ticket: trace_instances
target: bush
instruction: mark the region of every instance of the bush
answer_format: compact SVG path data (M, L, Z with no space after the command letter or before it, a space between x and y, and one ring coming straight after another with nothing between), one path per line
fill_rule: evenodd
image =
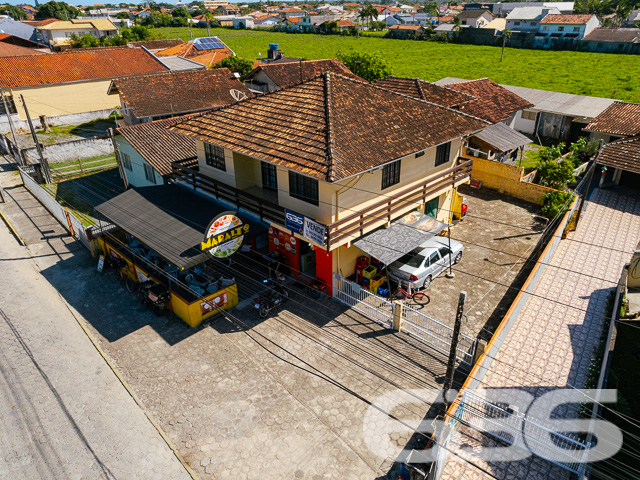
M221 60L214 64L212 68L227 68L233 72L239 73L241 77L245 76L253 70L253 61L248 59L243 58L234 56L230 56Z
M368 53L352 51L347 53L339 52L336 58L345 65L350 71L368 81L371 82L391 75L391 67L383 57L377 53Z
M567 182L573 178L573 174L574 166L572 158L565 158L559 162L555 160L549 160L543 161L538 165L539 177L539 184L548 187L560 190L564 189Z
M587 142L586 137L582 137L570 146L570 150L573 152L575 160L576 168L581 164L587 161L594 155L598 152L599 146L599 141L594 139Z
M542 198L543 202L542 211L546 217L552 220L564 214L573 200L575 194L568 192L553 191L544 194Z

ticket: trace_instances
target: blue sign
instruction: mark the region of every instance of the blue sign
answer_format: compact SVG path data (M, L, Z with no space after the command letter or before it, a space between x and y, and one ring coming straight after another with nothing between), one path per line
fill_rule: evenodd
M302 235L304 228L304 216L291 210L285 209L285 227L293 232L297 233Z

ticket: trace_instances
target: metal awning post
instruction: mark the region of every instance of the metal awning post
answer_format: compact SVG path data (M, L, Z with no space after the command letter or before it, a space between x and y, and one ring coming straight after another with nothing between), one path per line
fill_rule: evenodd
M447 226L448 238L449 258L449 272L445 275L447 279L448 278L453 278L456 276L455 275L452 270L452 257L451 242L450 229L450 225Z

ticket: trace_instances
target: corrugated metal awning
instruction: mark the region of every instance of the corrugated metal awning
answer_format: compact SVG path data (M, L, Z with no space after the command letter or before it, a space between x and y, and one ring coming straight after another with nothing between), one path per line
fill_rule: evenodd
M470 138L476 138L485 143L491 146L494 151L501 153L507 152L525 145L531 142L529 138L504 124L505 123L498 123L485 128Z

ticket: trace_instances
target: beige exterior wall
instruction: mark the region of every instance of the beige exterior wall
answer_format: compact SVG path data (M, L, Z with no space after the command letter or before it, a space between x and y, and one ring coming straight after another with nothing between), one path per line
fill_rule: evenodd
M27 119L20 95L23 95L32 119L37 119L39 115L57 116L120 108L120 101L118 96L110 96L106 94L111 81L110 79L93 81L10 89L9 91L14 100L19 117L22 121Z

